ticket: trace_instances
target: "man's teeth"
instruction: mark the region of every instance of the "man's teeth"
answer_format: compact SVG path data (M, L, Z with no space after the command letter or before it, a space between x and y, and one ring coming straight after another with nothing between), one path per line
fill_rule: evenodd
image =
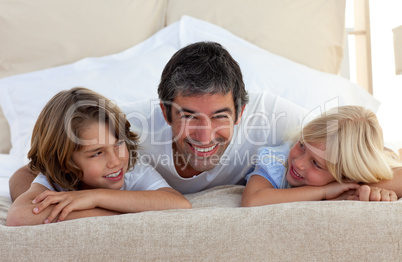
M117 171L119 172L113 173L112 174L105 176L108 178L113 178L119 176L121 172L121 170Z
M207 148L203 148L195 147L194 145L194 149L199 152L205 153L206 152L212 151L217 145L213 145L213 146Z

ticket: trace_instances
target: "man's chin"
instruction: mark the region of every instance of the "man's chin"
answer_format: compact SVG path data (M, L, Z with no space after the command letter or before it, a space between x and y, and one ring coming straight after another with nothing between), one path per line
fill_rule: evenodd
M189 165L191 166L191 168L199 172L204 172L209 171L215 168L217 166L215 165L211 165L199 164L193 163Z

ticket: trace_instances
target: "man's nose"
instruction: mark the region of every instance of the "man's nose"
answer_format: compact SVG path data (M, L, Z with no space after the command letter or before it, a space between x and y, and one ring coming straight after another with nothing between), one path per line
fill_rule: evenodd
M192 128L193 129L190 136L194 141L193 142L202 144L203 145L207 145L211 144L211 141L214 140L214 136L213 127L211 122L209 118L208 118L203 117L198 119L196 125L193 125Z

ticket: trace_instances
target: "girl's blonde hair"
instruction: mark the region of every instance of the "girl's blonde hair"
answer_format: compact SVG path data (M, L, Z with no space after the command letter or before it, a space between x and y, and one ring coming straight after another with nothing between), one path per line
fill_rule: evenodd
M383 133L376 116L373 112L363 107L357 106L343 106L327 111L324 115L313 120L303 127L301 136L299 139L306 144L313 143L326 143L325 152L322 154L325 158L328 170L339 183L344 179L350 179L358 182L371 183L375 183L384 180L388 180L393 178L393 168L401 167L402 163L398 161L395 153L384 150Z
M39 171L46 176L49 182L58 184L60 186L69 190L77 190L83 174L76 164L72 160L72 156L73 152L81 149L83 144L80 138L80 134L85 126L95 123L103 123L107 125L116 138L124 140L127 146L130 155L128 167L130 170L134 166L137 156L137 150L138 136L130 131L130 124L126 117L116 105L108 99L101 95L91 90L84 88L78 87L68 90L59 92L46 104L39 116L34 127L31 142L31 148L28 154L30 160L29 167L35 171Z

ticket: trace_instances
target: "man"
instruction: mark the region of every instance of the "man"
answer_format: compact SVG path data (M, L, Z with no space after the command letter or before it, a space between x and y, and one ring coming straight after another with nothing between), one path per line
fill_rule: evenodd
M120 106L131 122L133 130L141 135L140 154L139 161L150 162L172 187L184 194L198 192L215 186L242 183L245 175L251 171L260 146L276 146L283 142L284 134L296 131L300 128L305 114L304 110L292 103L268 93L248 94L245 89L239 65L223 47L217 43L202 42L192 44L179 50L170 60L163 71L158 91L160 102L156 107L148 102ZM28 189L34 177L27 165L16 172L10 180L10 192L13 199Z
M167 64L163 72L158 90L160 103L149 110L141 110L147 117L146 129L141 121L131 120L130 112L149 105L141 106L133 103L130 109L123 107L135 131L141 133L142 141L139 161L150 162L172 187L183 193L193 193L216 186L241 183L245 175L252 167L259 147L263 145L277 145L283 142L283 133L299 128L305 111L299 107L272 94L247 94L239 65L223 47L217 43L200 42L190 45L178 51Z

